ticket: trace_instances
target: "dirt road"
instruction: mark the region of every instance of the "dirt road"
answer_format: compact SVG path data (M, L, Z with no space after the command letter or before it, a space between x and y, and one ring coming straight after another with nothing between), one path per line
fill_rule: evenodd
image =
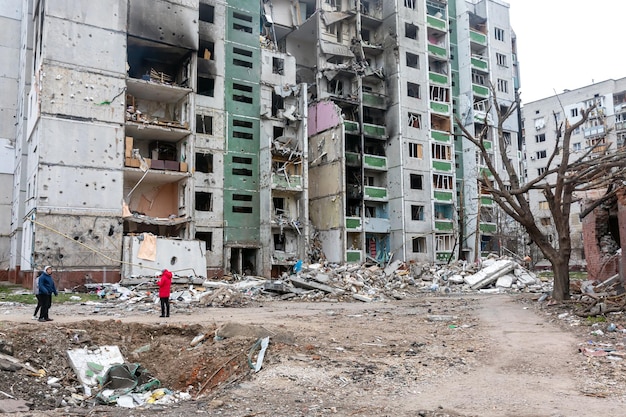
M73 332L83 328L92 344L118 344L126 357L147 367L169 388L190 392L194 401L129 410L113 407L68 404L44 413L32 412L22 415L85 415L98 409L98 415L119 416L177 415L203 414L225 416L453 416L510 417L620 416L626 407L626 385L624 367L619 358L587 357L579 353L579 345L592 338L588 325L570 326L555 318L565 310L539 310L536 302L521 302L510 295L426 297L379 303L324 303L272 302L245 308L177 308L167 323L159 318L154 306L128 312L123 306L94 310L93 306L53 306L55 322L35 323L29 320L31 307L0 308L0 332L15 345L15 357L37 364L38 355L61 363ZM245 367L245 359L235 366L229 360L248 351L255 339L243 335L224 339L209 339L199 348L189 349L189 341L198 333L213 334L226 323L237 326L251 325L268 331L272 340L261 371L255 374ZM33 389L18 393L15 382L9 387L8 372L0 372L0 390L28 400L45 390L45 382L29 381ZM200 392L210 376L227 368L231 370L215 388ZM61 403L63 389L49 395L49 402L35 402L38 410ZM43 347L38 354L33 348L32 334L54 346ZM612 333L609 342L623 350L624 333ZM71 369L51 369L72 385ZM149 343L150 351L130 355L134 350ZM626 325L621 315L610 320Z

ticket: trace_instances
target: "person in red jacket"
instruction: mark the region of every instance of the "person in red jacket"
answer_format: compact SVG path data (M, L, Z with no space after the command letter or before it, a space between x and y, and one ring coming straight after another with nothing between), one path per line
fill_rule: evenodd
M168 269L164 269L157 284L159 287L159 293L161 309L161 317L169 317L170 313L170 300L169 302L171 287L172 278L172 274Z

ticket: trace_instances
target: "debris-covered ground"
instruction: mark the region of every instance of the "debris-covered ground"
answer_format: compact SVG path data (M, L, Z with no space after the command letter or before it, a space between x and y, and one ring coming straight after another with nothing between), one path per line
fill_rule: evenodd
M458 274L398 265L386 271L338 271L321 268L303 269L295 279L253 285L244 280L201 287L179 284L170 319L159 318L158 308L145 285L105 288L99 303L52 305L53 322L41 323L31 320L33 306L0 304L0 409L26 416L77 415L132 416L206 414L224 416L550 416L621 415L626 404L626 373L623 365L626 319L616 307L614 285L580 284L576 302L554 305L544 296L548 283L537 281L496 287L497 279L474 290L464 277L473 276L475 283L492 278L474 276L490 266ZM140 364L161 386L133 392L106 406L87 394L68 358L67 351L92 351L104 346L117 346L126 362ZM578 314L592 308L615 310L589 317ZM262 359L259 354L263 337L270 337ZM311 280L317 288L304 289L298 282ZM509 271L515 278L528 272L515 267ZM502 271L510 266L501 263L496 275Z

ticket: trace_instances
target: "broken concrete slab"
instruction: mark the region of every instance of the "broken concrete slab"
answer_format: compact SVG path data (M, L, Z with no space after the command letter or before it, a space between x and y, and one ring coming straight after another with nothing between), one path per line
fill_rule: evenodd
M481 289L486 287L496 281L500 277L509 273L519 266L516 262L506 259L501 259L493 262L488 266L482 269L476 273L465 277L465 282L473 289Z
M511 288L516 279L516 277L510 274L506 274L498 278L496 282L496 287L501 288Z
M295 276L291 276L290 279L294 286L306 289L315 290L319 290L323 291L327 293L338 294L343 294L344 290L343 289L331 287L323 284L311 281Z
M103 376L110 367L115 364L124 364L124 358L121 353L118 346L102 346L95 349L73 349L66 352L72 368L76 374L83 387L85 394L92 395L92 390L98 387L98 376Z

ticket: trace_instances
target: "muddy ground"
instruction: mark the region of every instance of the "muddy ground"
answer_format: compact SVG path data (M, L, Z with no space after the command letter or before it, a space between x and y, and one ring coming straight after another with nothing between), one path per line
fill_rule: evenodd
M116 301L100 305L52 305L52 322L42 323L31 320L32 306L0 305L0 336L2 351L38 370L45 369L46 377L38 377L26 370L0 371L0 405L8 396L25 401L30 410L14 416L64 416L68 415L131 416L208 414L218 416L517 416L622 416L626 407L626 374L623 360L626 320L621 312L610 314L604 319L584 320L572 315L572 305L552 306L537 302L533 294L432 297L427 295L399 300L371 303L262 301L229 308L174 305L172 318L160 318L155 305L130 306ZM127 361L141 364L168 389L189 394L190 400L169 404L144 406L132 409L96 404L93 399L81 399L81 387L66 358L67 349L117 344ZM250 370L248 354L260 335L270 334L270 342L260 372ZM193 348L192 340L202 333L208 337ZM58 382L47 384L50 377L60 378Z

